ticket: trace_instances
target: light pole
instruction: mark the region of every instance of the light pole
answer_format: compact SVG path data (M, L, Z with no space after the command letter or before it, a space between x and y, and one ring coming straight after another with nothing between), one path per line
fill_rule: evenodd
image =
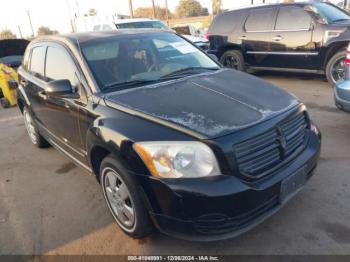
M30 26L32 33L32 37L34 37L34 31L32 23L30 13L28 9L27 12L27 13L29 21Z
M166 15L166 19L168 26L169 24L169 19L168 6L168 2L169 1L165 0Z
M153 17L154 19L156 15L155 12L155 5L154 0L152 0L152 5L153 13Z
M133 18L134 17L133 13L133 9L132 0L129 0L129 10L131 18Z

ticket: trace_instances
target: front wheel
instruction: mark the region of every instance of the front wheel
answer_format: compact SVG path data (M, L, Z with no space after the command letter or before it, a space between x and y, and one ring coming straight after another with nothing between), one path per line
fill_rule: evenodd
M119 161L117 161L116 157L112 155L108 156L102 161L100 171L100 181L105 199L108 207L114 219L122 230L131 237L138 238L143 238L147 236L151 233L153 228L147 211L142 201L140 193L138 192L138 188L136 180L128 172Z
M227 51L222 55L220 59L220 63L225 67L234 69L240 71L244 71L245 69L245 65L244 58L240 50L230 50L228 51Z
M345 75L345 64L346 50L342 51L340 51L335 54L328 62L326 68L326 76L329 83L333 86L340 80L344 79Z

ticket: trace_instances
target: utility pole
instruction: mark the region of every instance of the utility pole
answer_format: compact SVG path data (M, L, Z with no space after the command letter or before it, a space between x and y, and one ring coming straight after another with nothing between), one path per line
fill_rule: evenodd
M346 0L344 0L344 9L347 9L348 5L348 1Z
M32 37L34 37L34 31L32 23L30 13L28 9L27 12L27 13L29 21L30 26L32 33Z
M20 37L21 38L23 38L22 31L21 32L21 28L18 24L18 29Z
M254 0L251 0L251 5L255 4L254 3Z
M155 5L154 0L152 0L152 4L153 14L153 18L156 18Z
M169 26L169 17L168 6L168 2L169 1L165 0L166 15L167 26L168 24Z
M131 18L133 18L134 17L133 10L132 0L129 0L129 10Z

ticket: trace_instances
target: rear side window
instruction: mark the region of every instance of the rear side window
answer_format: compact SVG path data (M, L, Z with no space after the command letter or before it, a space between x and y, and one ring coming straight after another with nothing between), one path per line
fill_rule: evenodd
M276 23L275 29L278 30L292 30L309 29L311 24L311 18L303 9L296 7L281 7L279 11Z
M223 34L232 32L238 29L239 25L240 26L242 27L243 21L246 17L247 15L247 11L228 11L230 12L225 12L220 14L216 16L214 20L210 26L209 31L210 34Z
M271 30L274 18L276 8L264 8L262 9L255 9L251 10L247 20L245 24L245 27L246 31L260 31Z
M73 87L77 84L76 72L76 68L72 59L68 52L64 49L59 47L55 47L49 46L47 51L46 66L46 78L48 81L57 80L62 80L66 79L70 81Z
M30 66L30 72L37 77L42 78L44 77L44 71L45 59L46 47L42 46L38 46L40 47L34 47L32 50Z

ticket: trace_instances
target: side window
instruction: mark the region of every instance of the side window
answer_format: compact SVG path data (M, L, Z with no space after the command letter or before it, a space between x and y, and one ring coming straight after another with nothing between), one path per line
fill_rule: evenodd
M245 26L246 31L259 31L272 30L272 26L274 18L275 10L275 8L263 8L261 9L255 9L251 10L249 15L246 21Z
M30 53L30 49L28 48L25 52L22 63L22 65L25 70L29 70L29 63Z
M78 84L76 74L77 70L71 57L67 51L63 48L49 46L47 51L46 66L46 78L48 81L57 80L61 80L66 79L71 82L72 86L76 86Z
M296 7L281 7L279 11L276 23L275 29L278 30L293 30L310 29L311 21L311 17L303 9Z
M30 72L35 76L39 78L43 79L44 75L45 55L46 51L46 47L42 46L38 46L40 47L34 47L32 50L30 66Z

